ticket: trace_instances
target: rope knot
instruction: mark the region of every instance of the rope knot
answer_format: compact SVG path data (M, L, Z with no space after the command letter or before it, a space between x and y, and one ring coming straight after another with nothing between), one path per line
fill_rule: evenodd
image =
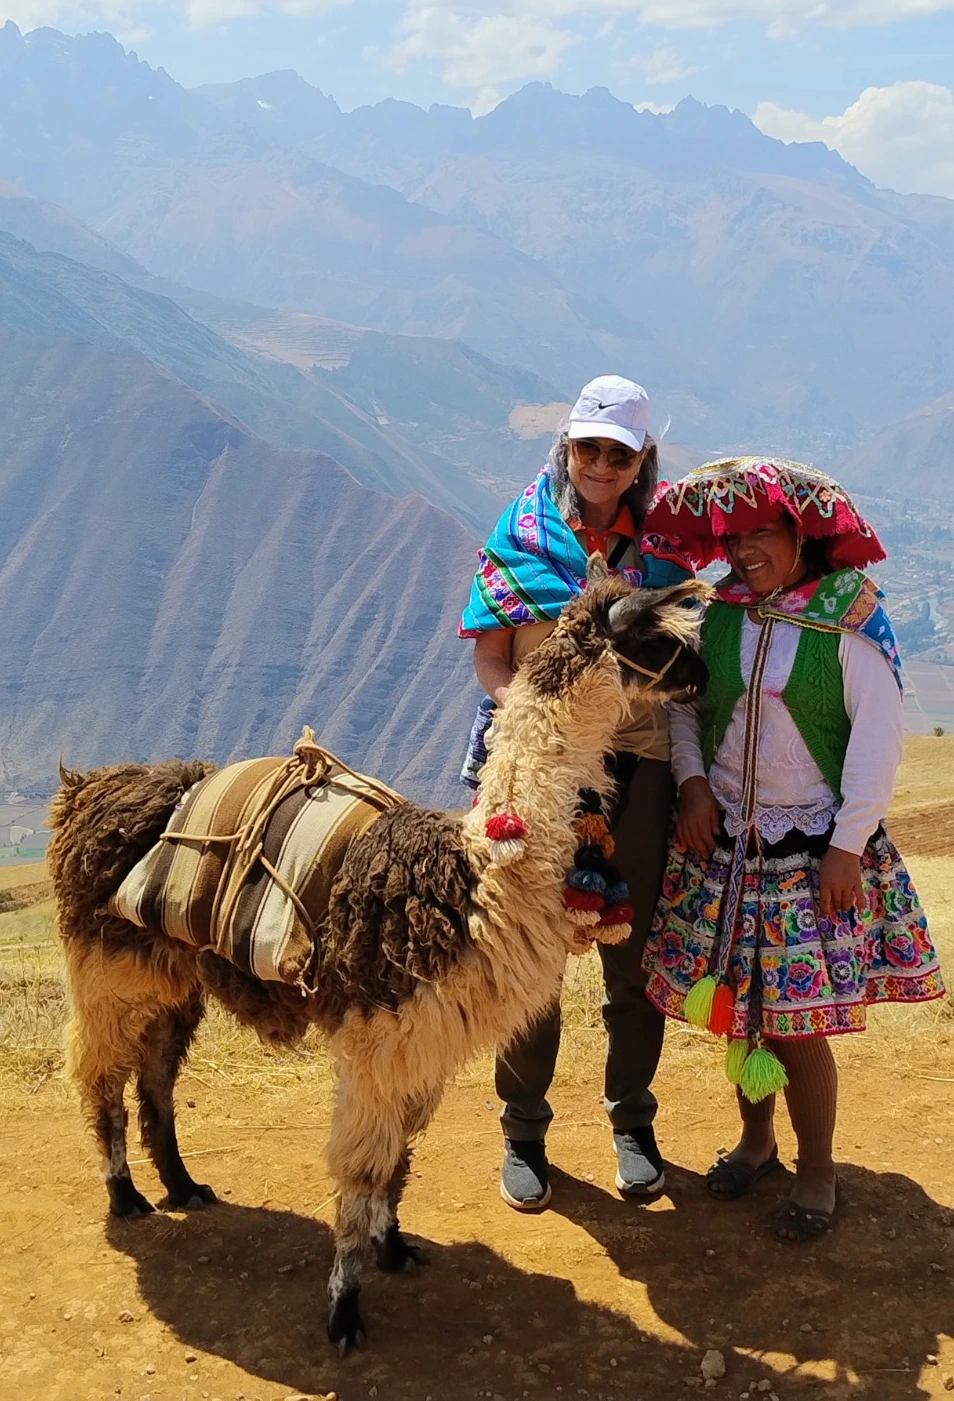
M294 746L293 755L297 766L304 766L306 778L312 779L320 768L322 777L330 768L328 752L318 743L314 728L306 724L303 728L301 736Z

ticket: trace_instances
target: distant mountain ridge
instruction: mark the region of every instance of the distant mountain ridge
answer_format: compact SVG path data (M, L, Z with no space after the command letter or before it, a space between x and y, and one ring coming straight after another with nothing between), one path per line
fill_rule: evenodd
M249 426L280 446L319 449L347 462L356 477L376 489L394 494L417 492L470 524L478 532L496 513L496 501L466 474L378 424L374 416L318 378L238 348L186 314L177 303L59 254L42 253L2 232L3 206L0 200L0 324L35 335L74 335L114 351L128 350L149 357L202 394L241 417Z
M667 114L640 113L599 87L576 98L539 83L527 85L480 119L455 108L387 102L348 113L294 74L278 73L188 92L102 35L73 40L45 29L23 36L10 24L0 32L0 174L66 206L152 272L215 294L401 334L462 340L499 364L533 371L570 400L584 379L614 367L646 381L681 439L831 458L954 387L954 202L882 192L822 144L786 145L761 134L743 114L685 99Z
M469 649L457 641L456 626L474 559L475 542L455 521L418 497L395 499L364 488L324 454L276 449L138 355L117 353L85 341L29 335L0 327L0 591L5 602L0 614L0 783L32 790L52 785L60 755L73 765L187 753L224 759L288 750L305 722L314 722L324 743L425 802L456 801L455 777L476 697Z
M614 369L648 385L658 426L714 457L738 448L814 458L861 490L908 489L949 499L954 441L954 202L881 192L824 146L786 146L761 135L744 115L686 100L664 116L638 111L599 88L576 98L532 83L485 116L390 101L348 113L293 73L189 92L105 35L67 36L0 27L0 589L0 783L49 784L60 749L75 763L175 752L227 757L288 747L302 722L317 720L325 742L424 801L456 801L455 773L476 693L469 652L454 635L478 543L508 497L539 468L558 417L586 377ZM671 475L699 460L703 453L677 446L667 454Z
M603 87L593 87L579 97L561 92L546 82L529 82L486 114L475 119L469 110L436 104L427 110L391 98L347 112L291 69L227 84L203 85L191 90L233 123L240 123L286 144L295 144L332 163L360 162L361 152L368 153L367 178L382 179L389 160L399 157L404 170L410 161L430 159L442 152L489 152L520 147L535 155L545 150L622 152L650 168L676 176L711 170L715 139L718 164L809 179L826 179L872 189L866 177L821 143L786 144L761 133L744 114L721 106L707 107L689 96L665 114L638 110Z
M217 108L136 59L106 34L68 38L48 29L23 36L10 22L0 32L0 174L48 201L62 204L155 273L214 293L322 315L395 333L460 338L504 365L514 364L558 381L568 394L592 361L628 353L647 338L638 324L603 328L587 314L585 293L569 293L548 270L493 235L414 203L387 185L363 181L243 125L230 126Z
M847 484L873 494L882 493L893 496L915 495L943 501L949 510L951 506L952 469L954 462L954 391L921 407L870 439L855 451L845 454L836 461L834 469Z

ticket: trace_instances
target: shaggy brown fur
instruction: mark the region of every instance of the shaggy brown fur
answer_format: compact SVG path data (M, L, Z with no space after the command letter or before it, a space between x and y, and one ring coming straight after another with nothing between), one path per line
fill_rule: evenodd
M200 761L169 760L151 765L131 764L104 767L81 773L60 768L61 786L53 801L49 823L54 832L49 845L49 860L58 899L67 906L70 916L61 927L66 939L84 929L84 923L116 890L126 875L157 841L173 810L187 789L214 771L213 765Z
M405 803L386 811L350 849L333 886L327 920L319 936L312 979L322 1016L339 1024L349 1008L397 1010L399 1003L413 996L419 985L441 981L471 945L468 920L474 874L463 846L459 820Z
M318 935L313 995L251 978L213 954L142 930L107 913L106 904L134 863L155 843L184 791L211 770L204 763L167 762L65 774L52 812L50 858L71 992L70 1067L100 1147L111 1209L127 1217L153 1209L133 1185L126 1156L125 1084L136 1077L142 1135L173 1206L197 1206L214 1199L210 1188L192 1181L176 1145L172 1094L175 1078L210 993L270 1040L294 1042L313 1019L328 1033L339 1079L327 1159L339 1191L335 1263L330 1283L329 1334L344 1348L364 1335L358 1304L360 1259L372 1241L382 1269L409 1268L420 1256L398 1231L397 1211L413 1138L430 1122L448 1077L480 1046L511 1041L553 1002L576 931L562 905L562 885L576 845L573 821L581 788L608 792L613 783L602 764L633 688L646 684L619 660L619 653L655 669L673 662L653 699L697 691L706 680L682 603L700 590L692 584L633 598L625 583L593 576L586 594L568 607L557 628L522 668L496 721L477 808L458 818L400 803L353 841L333 889L328 916ZM526 823L526 838L499 849L485 834L487 818L516 811Z

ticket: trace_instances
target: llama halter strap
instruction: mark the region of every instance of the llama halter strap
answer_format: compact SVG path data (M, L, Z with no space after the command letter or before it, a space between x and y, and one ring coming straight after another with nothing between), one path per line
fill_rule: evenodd
M663 667L655 672L633 661L615 649L611 648L617 660L629 667L635 671L651 678L650 685L642 688L644 690L650 690L655 685L660 683L674 663L679 653L678 646Z
M647 668L633 661L614 648L611 643L607 643L601 655L611 655L616 660L634 671L650 678L650 684L639 688L643 691L648 691L661 682L676 660L681 649L677 643L672 654L662 668L656 671ZM563 633L571 643L576 651L586 660L591 660L574 635L568 632Z

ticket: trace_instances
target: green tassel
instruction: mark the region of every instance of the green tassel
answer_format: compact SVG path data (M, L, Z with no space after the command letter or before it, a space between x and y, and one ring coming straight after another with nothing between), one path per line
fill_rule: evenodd
M686 997L684 1005L684 1013L688 1022L693 1026L703 1030L707 1028L718 982L711 973L695 983Z
M745 1061L740 1082L742 1093L751 1103L757 1103L785 1088L788 1083L788 1078L783 1065L774 1053L763 1046L759 1045L754 1048Z
M749 1042L744 1039L731 1039L728 1044L725 1062L725 1071L727 1078L731 1084L738 1086L742 1083L743 1070L749 1054Z

